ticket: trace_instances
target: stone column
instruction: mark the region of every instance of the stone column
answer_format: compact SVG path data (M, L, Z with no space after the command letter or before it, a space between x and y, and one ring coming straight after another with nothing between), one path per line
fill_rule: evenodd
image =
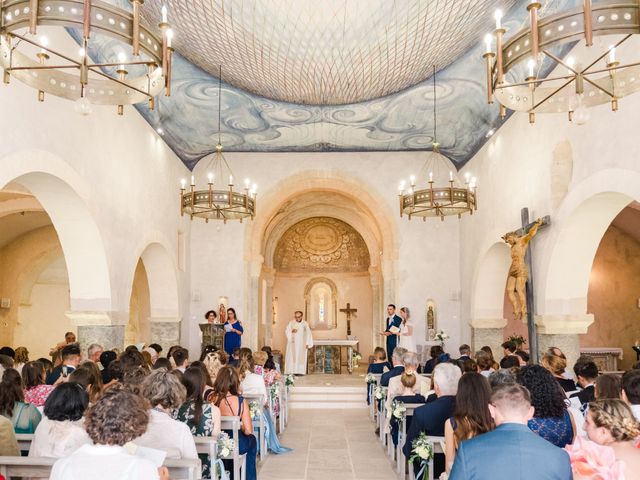
M105 350L116 348L123 351L124 345L124 335L125 325L128 318L126 314L117 312L95 311L69 311L64 313L74 324L77 328L77 339L83 354L83 358L86 358L87 347L93 343L101 344Z
M571 369L580 355L579 334L586 334L589 326L593 323L594 319L593 314L547 314L543 315L536 315L535 320L538 330L540 358L549 347L557 347L561 349L567 358L568 369Z
M266 300L265 325L264 332L265 330L265 336L264 341L265 345L272 346L273 324L273 289L275 281L275 270L271 268L265 267L263 269L263 279L265 280L266 288L265 296Z
M484 318L482 319L475 319L470 322L472 329L472 347L474 352L478 350L483 346L488 345L492 349L495 361L499 361L502 357L502 346L504 335L504 328L507 324L507 320L503 318Z
M386 326L384 325L382 300L381 296L380 273L379 269L375 267L369 267L370 283L372 290L372 322L373 348L383 346L384 341L382 336L377 333L383 331Z
M246 307L243 321L243 325L245 332L242 339L242 345L253 350L257 349L258 343L258 332L260 292L260 277L264 260L261 255L256 258L252 259L248 262L248 274L247 282L245 286L245 302Z
M181 319L173 317L149 317L150 331L150 343L158 343L163 348L163 352L167 352L170 346L180 344ZM192 352L190 356L194 357L196 352Z

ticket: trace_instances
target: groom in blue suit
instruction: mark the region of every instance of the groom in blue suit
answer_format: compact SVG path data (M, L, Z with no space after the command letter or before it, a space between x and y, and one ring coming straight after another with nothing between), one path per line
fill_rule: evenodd
M402 318L395 314L396 306L393 304L389 304L387 308L388 316L386 320L386 328L383 333L386 337L387 358L392 359L393 352L397 345L398 338L397 334L390 331L391 327L395 327L399 329L402 322Z
M489 409L497 427L492 431L462 442L457 452L449 480L572 480L572 474L569 456L566 452L534 433L528 428L527 423L533 416L534 412L527 389L517 384L506 384L496 388L492 395Z

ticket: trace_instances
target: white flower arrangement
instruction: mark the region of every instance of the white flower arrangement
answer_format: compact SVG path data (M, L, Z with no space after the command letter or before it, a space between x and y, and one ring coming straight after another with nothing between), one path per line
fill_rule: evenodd
M406 408L403 402L394 400L392 403L392 416L398 420L400 421L404 421L406 414Z
M372 373L367 373L365 380L367 384L372 384L377 383L376 380L376 379Z
M381 386L376 386L374 393L374 397L378 400L383 400L386 396L386 388Z
M250 415L253 421L254 420L259 419L260 411L260 406L258 402L257 401L253 401L249 403Z
M221 432L219 436L217 441L219 456L224 458L229 456L234 449L235 443L233 439L229 437L228 433Z
M412 462L419 461L421 467L415 477L417 480L426 480L428 477L428 463L433 457L433 445L429 442L428 437L423 431L412 443L412 449L409 461Z
M290 386L294 386L295 384L295 378L294 374L287 374L285 377L285 386L289 387Z
M353 351L352 356L352 358L354 362L358 362L362 360L362 355L357 351Z
M440 330L435 336L434 338L435 340L440 342L443 347L445 342L445 341L451 337L442 330Z
M277 399L279 392L279 385L276 383L269 387L269 391L270 395L272 401L275 401Z

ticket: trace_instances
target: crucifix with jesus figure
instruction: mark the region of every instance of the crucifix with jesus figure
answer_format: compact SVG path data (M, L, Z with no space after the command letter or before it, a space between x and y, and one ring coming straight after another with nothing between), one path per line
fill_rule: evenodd
M347 336L351 336L351 315L357 312L357 308L351 308L350 303L347 303L346 308L340 309L340 312L342 312L346 314L347 324Z
M529 244L540 228L550 225L550 216L539 218L534 222L529 223L529 212L527 208L522 208L521 213L522 228L506 234L501 238L510 246L512 262L509 271L507 282L506 292L513 307L516 320L522 320L526 318L528 327L530 358L533 363L538 363L537 334L534 319L534 302L531 252Z

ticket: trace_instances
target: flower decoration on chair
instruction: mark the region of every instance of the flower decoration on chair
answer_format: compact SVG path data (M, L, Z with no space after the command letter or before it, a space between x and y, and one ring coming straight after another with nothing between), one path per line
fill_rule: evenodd
M415 477L416 480L426 480L428 477L429 463L433 458L433 445L426 434L422 431L417 438L413 440L412 445L411 455L409 458L409 462L417 462L420 464L420 468Z
M249 403L250 413L252 420L258 420L261 412L261 409L258 401L253 401Z
M387 388L385 387L380 386L376 386L374 392L374 397L378 400L383 400L386 398Z
M485 35L485 50L487 93L487 100L490 105L496 98L500 105L500 114L504 119L507 109L528 112L530 124L535 122L537 112L544 113L567 112L569 120L581 125L589 119L589 107L610 102L612 111L618 110L618 99L640 90L640 66L637 49L629 49L630 61L626 63L619 62L617 49L631 43L634 36L640 34L638 27L640 3L636 0L604 0L594 3L590 0L584 0L579 7L563 10L539 18L539 12L543 6L541 2L533 0L527 4L530 19L527 26L517 32L507 41L503 40L506 30L501 23L502 11L495 12L496 27L494 33ZM580 50L579 59L572 56L560 58L558 51L582 38L587 48ZM549 77L538 78L538 72L543 63L551 64L562 66ZM594 42L594 37L600 37L602 42ZM495 53L493 47L495 37Z
M225 223L229 220L238 220L242 222L244 218L254 218L256 210L256 197L257 185L252 183L248 178L244 180L244 191L234 190L234 175L223 153L221 137L222 66L219 70L218 103L218 141L215 152L205 167L208 179L207 186L204 190L196 190L196 182L195 175L191 175L191 181L188 192L185 179L181 179L180 198L181 215L188 214L190 218L197 217L204 218L207 223L210 219L221 220ZM220 184L224 185L228 178L227 190L215 190L215 185Z
M295 384L295 378L294 374L287 374L285 377L285 386L287 387L294 386Z
M469 172L465 176L465 181L463 186L458 178L455 167L451 161L440 152L440 145L437 140L437 124L436 105L437 101L436 84L436 70L433 66L433 121L434 127L432 151L427 153L427 158L418 178L426 177L428 173L427 187L423 189L416 189L416 176L411 174L408 188L405 180L401 181L399 187L400 216L407 215L410 220L413 216L420 217L425 221L427 217L439 217L443 221L445 216L457 215L459 219L465 213L473 214L477 207L477 189L476 180Z
M235 443L233 439L229 437L229 435L225 432L221 432L218 438L217 444L220 457L226 458L226 457L230 456L234 449Z
M371 373L367 373L366 377L365 375L365 380L367 384L376 384L377 382L375 376Z
M91 104L115 105L119 115L123 115L124 106L148 101L150 109L154 108L156 96L164 90L170 96L173 47L172 42L174 34L167 20L167 8L162 8L162 19L158 26L160 33L140 23L140 10L145 0L131 0L132 13L100 0L0 0L0 64L4 70L3 81L8 85L12 76L38 91L38 99L41 103L48 94L75 101L77 112L84 115L91 113ZM89 56L92 38L94 34L106 35L122 43L116 58L95 64ZM81 43L79 51L71 52L65 46L68 42L54 45L43 33L64 28L80 28Z
M406 408L403 402L397 400L393 400L392 405L391 411L392 417L396 419L400 422L404 421L406 417Z

